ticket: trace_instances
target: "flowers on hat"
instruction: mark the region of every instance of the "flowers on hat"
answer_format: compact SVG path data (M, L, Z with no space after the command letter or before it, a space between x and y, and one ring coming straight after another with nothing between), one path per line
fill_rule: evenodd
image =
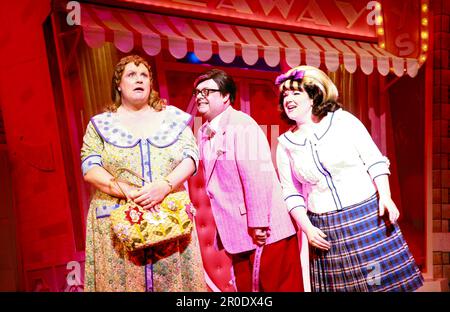
M284 83L285 81L290 80L298 81L303 79L305 74L305 71L303 70L294 69L293 71L283 74L279 75L275 80L275 85L280 85Z

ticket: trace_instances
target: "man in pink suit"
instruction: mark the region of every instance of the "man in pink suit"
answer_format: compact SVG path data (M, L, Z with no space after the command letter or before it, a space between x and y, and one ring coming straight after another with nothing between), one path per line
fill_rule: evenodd
M303 291L297 234L282 197L281 188L271 158L270 148L264 133L256 122L248 115L233 108L236 90L235 82L227 73L221 70L213 69L198 77L194 84L193 94L200 114L207 120L198 131L198 141L205 174L206 190L217 227L216 246L223 246L232 259L237 291L251 291L256 289L263 291Z

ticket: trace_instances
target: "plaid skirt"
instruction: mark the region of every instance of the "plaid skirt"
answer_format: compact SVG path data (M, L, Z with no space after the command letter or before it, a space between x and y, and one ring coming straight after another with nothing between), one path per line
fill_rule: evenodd
M310 261L311 287L313 292L329 292L352 291L363 292L396 291L413 291L423 285L423 278L397 224L392 225L385 216L379 218L378 199L375 195L362 203L348 207L342 210L319 214L308 212L309 217L313 225L321 230L327 235L326 239L332 244L330 250L324 251L310 246Z

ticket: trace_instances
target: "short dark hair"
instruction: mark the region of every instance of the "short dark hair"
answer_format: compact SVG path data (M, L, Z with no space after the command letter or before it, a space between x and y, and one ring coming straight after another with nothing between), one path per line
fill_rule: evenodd
M215 81L219 89L222 96L229 94L231 104L234 104L235 99L236 95L236 85L232 77L222 70L218 69L211 69L201 75L195 80L194 85L194 89L202 82L211 79Z

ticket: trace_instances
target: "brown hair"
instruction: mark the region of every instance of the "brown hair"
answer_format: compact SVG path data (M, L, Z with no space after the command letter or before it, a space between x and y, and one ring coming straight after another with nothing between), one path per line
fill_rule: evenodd
M127 64L133 62L137 66L143 64L148 69L150 77L151 90L149 95L148 104L157 111L161 111L166 104L166 100L160 98L158 92L153 89L152 84L152 76L151 67L145 59L138 55L130 55L124 57L116 64L112 78L111 91L111 95L112 103L108 105L106 109L111 112L116 112L118 107L121 105L121 93L119 90L119 86L122 79L123 72Z
M283 91L288 90L298 90L306 92L308 94L309 98L313 100L312 113L314 115L321 119L329 112L333 112L342 107L338 101L338 91L335 85L329 77L324 72L317 68L312 66L298 66L286 72L284 75L289 78L279 85L280 94L279 99L279 109L281 112L281 118L291 124L295 124L295 121L289 119L284 110L284 100ZM295 71L303 71L303 74L299 80L288 76Z

